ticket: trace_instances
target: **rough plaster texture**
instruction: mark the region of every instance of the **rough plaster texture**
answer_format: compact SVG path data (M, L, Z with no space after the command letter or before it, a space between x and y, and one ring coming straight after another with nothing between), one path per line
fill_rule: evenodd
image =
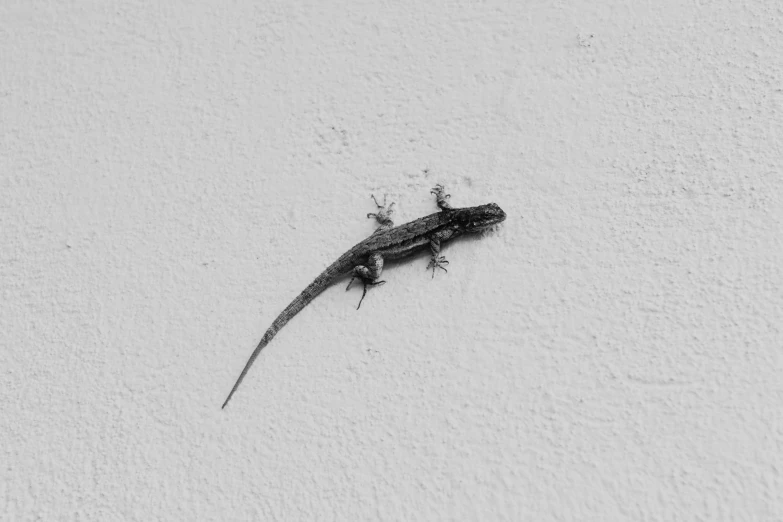
M10 0L0 3L0 163L1 393L0 488L2 520L706 520L783 521L783 406L781 228L783 213L783 12L778 1L549 2L71 2ZM449 274L431 281L424 257L391 267L357 313L358 290L329 289L268 346L226 411L218 408L270 320L329 262L372 230L370 193L391 195L401 223L434 210L429 188L436 182L446 183L457 205L498 201L510 217L497 233L448 245Z

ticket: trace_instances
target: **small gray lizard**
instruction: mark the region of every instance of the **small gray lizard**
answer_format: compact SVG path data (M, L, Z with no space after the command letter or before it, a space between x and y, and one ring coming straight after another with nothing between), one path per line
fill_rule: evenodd
M310 283L279 315L268 329L254 350L224 403L222 409L226 406L260 352L284 326L291 319L324 290L348 274L352 274L347 291L357 277L363 282L364 288L358 309L369 287L382 285L386 282L379 279L385 259L399 259L429 247L431 252L431 258L427 268L433 270L433 277L437 268L447 271L443 266L449 263L440 253L441 244L465 233L479 231L504 221L507 215L497 204L491 203L474 207L452 208L442 185L438 185L430 191L436 198L440 211L400 226L395 227L391 218L394 203L382 205L372 196L378 209L377 213L368 213L367 218L374 217L380 225L373 234L347 251Z

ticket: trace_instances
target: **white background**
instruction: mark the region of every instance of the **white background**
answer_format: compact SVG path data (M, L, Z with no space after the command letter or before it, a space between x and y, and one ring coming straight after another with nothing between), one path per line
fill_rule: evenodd
M778 521L783 519L783 315L781 226L783 222L783 9L773 0L546 2L189 2L5 1L0 4L0 342L0 493L2 520L709 520ZM423 255L391 267L356 312L360 289L344 292L345 281L327 291L273 339L225 411L219 408L255 344L277 314L330 262L373 230L371 192L396 201L398 224L435 211L430 187L444 183L457 207L496 201L509 215L497 232L448 244L449 273L430 278Z

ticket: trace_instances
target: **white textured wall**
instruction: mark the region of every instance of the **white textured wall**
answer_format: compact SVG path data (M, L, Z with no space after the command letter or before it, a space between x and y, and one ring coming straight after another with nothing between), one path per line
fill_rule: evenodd
M783 521L783 244L783 10L775 0L548 2L192 2L14 1L0 2L0 316L1 520L628 520ZM424 256L389 269L357 313L359 290L329 289L267 347L226 411L219 407L263 331L281 309L333 259L372 230L370 192L397 200L400 223L434 211L430 186L445 183L458 205L498 202L510 217L497 233L448 245L449 273L430 280Z

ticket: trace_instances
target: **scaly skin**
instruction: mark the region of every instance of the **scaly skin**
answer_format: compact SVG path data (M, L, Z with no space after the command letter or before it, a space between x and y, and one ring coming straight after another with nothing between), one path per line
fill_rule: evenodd
M449 263L440 254L441 245L463 234L482 230L505 220L506 214L495 202L475 207L453 208L447 201L450 196L444 193L444 187L438 184L432 191L441 210L395 228L391 219L393 203L387 206L376 203L379 212L367 215L377 220L380 226L373 234L350 249L318 276L283 310L268 329L252 353L222 407L227 405L261 351L290 320L327 288L348 274L353 274L346 291L357 277L364 283L363 299L368 287L381 285L386 282L379 280L385 259L399 259L430 247L431 259L427 267L433 269L433 277L437 268L447 271L444 266Z

